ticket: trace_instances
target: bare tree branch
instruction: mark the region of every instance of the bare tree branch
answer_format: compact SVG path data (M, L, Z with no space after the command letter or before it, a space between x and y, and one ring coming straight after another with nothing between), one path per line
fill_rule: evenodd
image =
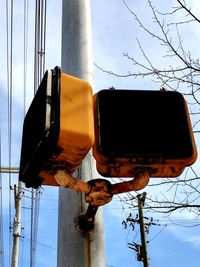
M141 56L139 60L131 55L128 51L122 55L130 62L133 69L124 74L116 73L112 71L95 64L96 67L103 72L121 78L128 78L126 77L141 78L152 77L156 83L170 90L180 91L187 98L191 116L192 116L193 128L195 134L200 134L200 121L199 117L200 111L200 62L199 58L194 59L191 54L190 49L185 49L179 26L183 27L188 26L192 23L200 23L200 19L196 17L190 8L186 5L185 1L177 0L177 6L171 8L171 11L163 13L156 9L151 0L147 0L148 6L152 14L152 21L157 27L157 31L146 25L142 20L130 7L125 0L123 0L124 4L128 11L133 17L134 20L143 31L146 36L150 37L150 40L155 40L161 47L165 48L165 54L163 54L163 58L171 59L171 63L163 68L159 67L159 62L154 62L143 47L141 42L137 39L138 46ZM150 189L159 188L163 191L159 196L153 195L147 198L145 208L147 211L163 213L169 216L173 213L182 211L187 209L195 215L200 216L200 172L191 167L185 172L185 176L175 179L166 179L158 180L154 179L149 186ZM131 208L136 208L137 204L134 195L130 193L122 199L127 206ZM185 18L178 21L174 22L174 15L178 12L182 12Z

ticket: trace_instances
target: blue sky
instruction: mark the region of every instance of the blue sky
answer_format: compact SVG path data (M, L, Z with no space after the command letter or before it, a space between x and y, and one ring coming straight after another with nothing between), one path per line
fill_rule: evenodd
M160 47L152 38L148 38L135 21L121 0L91 0L93 39L93 53L95 63L106 69L123 74L136 69L123 57L123 53L128 52L139 60L142 56L135 39L139 38L145 50L158 67L169 63L169 58L163 58L164 48ZM149 242L148 249L150 261L150 266L159 267L179 267L198 266L199 262L200 242L199 227L191 228L174 226L167 216L161 216L156 213L150 214L148 212L147 216L159 219L159 223L166 226L151 226L148 238ZM121 222L129 215L130 211L115 197L112 202L104 207L104 218L106 253L106 266L123 267L142 266L141 262L137 262L135 252L127 247L127 242L139 242L139 229L132 230L123 228ZM23 28L23 0L16 0L14 6L13 58L13 70L12 127L11 166L19 166L20 147L23 118L23 56L22 52ZM41 196L36 263L36 267L56 267L57 219L57 188L43 187ZM8 150L9 138L7 134L8 130L7 122L8 118L6 71L6 18L5 13L6 1L1 1L0 6L0 15L1 19L0 28L1 39L0 44L0 113L1 135L1 163L3 167L9 164ZM47 17L46 64L46 70L60 64L61 12L61 1L48 0ZM94 92L112 86L117 88L136 89L159 89L160 85L155 83L149 78L144 79L118 78L104 73L94 67L95 75ZM5 267L9 266L8 261L10 243L9 221L14 215L13 190L9 191L9 174L2 174L4 233L4 257ZM24 196L22 213L24 229L22 233L23 237L20 243L20 266L28 267L29 261L30 227L30 200L31 192L27 191ZM33 96L33 37L33 31L34 1L30 1L29 8L28 64L27 73L27 93L25 107L27 109ZM156 27L152 22L152 17L146 0L138 1L126 0L131 7L146 24L156 31ZM185 47L194 53L199 50L200 30L194 26L183 30L183 36ZM182 224L194 220L198 222L196 217L191 213L182 211L171 217L174 222ZM176 1L160 1L156 0L152 2L163 11L174 5ZM150 195L157 194L163 189L153 189L148 187L144 190ZM188 2L198 14L200 6L195 0ZM12 186L17 182L17 175L10 175ZM165 192L166 196L172 192ZM131 212L136 214L137 210ZM51 217L51 224L48 223Z

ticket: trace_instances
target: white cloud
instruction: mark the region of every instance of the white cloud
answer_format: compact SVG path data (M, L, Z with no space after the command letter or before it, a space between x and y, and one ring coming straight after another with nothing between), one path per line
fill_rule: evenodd
M197 249L200 249L200 242L199 227L193 228L185 228L177 226L172 226L167 228L177 239L184 243L187 243L193 246Z

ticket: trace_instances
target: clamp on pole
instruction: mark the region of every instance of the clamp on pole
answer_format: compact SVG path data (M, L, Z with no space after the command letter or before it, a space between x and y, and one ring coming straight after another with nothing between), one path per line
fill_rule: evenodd
M111 184L108 180L104 179L93 179L86 182L74 177L68 172L66 168L62 169L57 169L54 177L58 184L67 188L73 189L74 190L79 191L85 194L85 199L88 204L88 209L84 215L79 216L78 220L79 228L83 231L88 231L94 229L94 221L97 210L99 206L102 206L108 203L112 200L113 195L119 194L132 191L138 191L142 189L147 186L150 178L149 172L145 171L141 171L136 175L134 179L114 184Z

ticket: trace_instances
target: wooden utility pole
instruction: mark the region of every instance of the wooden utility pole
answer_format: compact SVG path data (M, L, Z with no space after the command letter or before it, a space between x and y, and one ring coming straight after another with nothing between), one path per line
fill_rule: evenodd
M78 229L77 220L78 216L86 211L86 206L84 197L81 193L61 187L59 190L58 241L58 254L57 267L105 267L104 244L103 225L100 207L98 211L95 220L95 227L93 231L89 232L83 232ZM90 0L63 0L62 15L62 71L69 74L88 81L93 86L93 64L91 38L91 29ZM82 162L75 175L80 179L86 181L95 178L94 160L90 152Z
M146 239L145 228L143 213L143 209L145 201L146 194L145 192L142 194L137 195L138 200L138 204L139 222L140 226L141 244L141 253L143 264L144 267L149 267L147 251Z

